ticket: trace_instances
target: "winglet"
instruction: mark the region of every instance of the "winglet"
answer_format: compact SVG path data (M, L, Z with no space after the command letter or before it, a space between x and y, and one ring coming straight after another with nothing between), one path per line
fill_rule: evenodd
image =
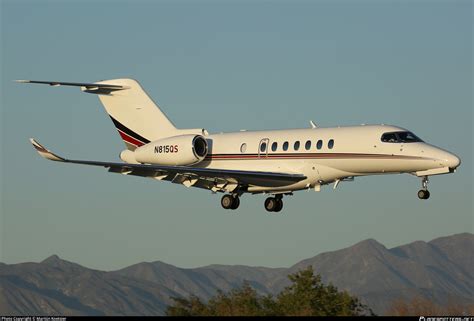
M30 142L34 145L33 146L37 151L43 158L48 159L54 161L66 162L67 160L53 153L47 149L35 140L36 139L30 138Z

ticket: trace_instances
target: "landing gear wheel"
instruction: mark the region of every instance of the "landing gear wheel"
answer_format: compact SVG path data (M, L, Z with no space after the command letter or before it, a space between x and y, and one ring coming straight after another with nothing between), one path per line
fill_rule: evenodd
M276 212L280 212L281 211L283 207L283 203L282 199L276 199L277 201L277 205L275 209L272 211Z
M425 200L429 198L430 196L430 192L427 190L423 190L423 189L418 191L418 198L421 199Z
M221 199L221 204L224 209L231 209L234 202L234 197L233 199L232 195L226 194Z
M266 210L270 212L274 212L278 205L278 201L277 199L273 197L270 197L266 199L264 205Z
M428 188L428 185L429 181L428 176L424 176L422 179L422 189L418 191L418 195L419 199L427 200L430 196L430 193L427 188Z
M281 197L270 197L266 199L264 205L266 210L270 212L279 212L282 210L283 206L283 202Z
M221 204L224 209L230 209L234 210L238 208L240 204L240 200L238 196L234 196L229 194L225 194L221 199Z
M234 210L238 208L240 204L240 200L238 196L234 196L236 197L233 197L233 201L231 207L232 210Z

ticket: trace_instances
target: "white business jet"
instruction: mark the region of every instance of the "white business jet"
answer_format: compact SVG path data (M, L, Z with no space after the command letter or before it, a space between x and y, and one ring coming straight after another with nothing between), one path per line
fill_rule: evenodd
M268 212L280 212L283 206L283 195L291 195L294 191L312 189L319 192L323 185L334 183L334 190L342 181L352 181L354 177L381 174L408 173L422 178L422 189L417 193L420 199L428 199L430 194L427 188L429 176L455 172L461 160L452 153L424 142L410 131L399 127L384 125L368 125L326 128L319 128L311 121L311 128L256 131L245 131L211 134L204 129L177 129L136 81L131 79L113 79L91 83L77 83L50 81L17 80L22 83L47 84L51 86L77 86L85 93L97 94L126 146L120 154L121 162L109 162L70 160L53 153L33 139L32 143L41 156L50 160L61 162L106 167L109 172L146 177L181 184L187 187L196 187L226 194L221 199L222 208L235 210L239 207L240 197L245 193L256 194L263 193L271 195L263 203Z

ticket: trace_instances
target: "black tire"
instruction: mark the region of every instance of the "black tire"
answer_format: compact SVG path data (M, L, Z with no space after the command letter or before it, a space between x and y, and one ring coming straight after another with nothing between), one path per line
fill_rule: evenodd
M274 208L274 212L279 212L281 211L283 207L283 203L282 199L277 199L277 205L275 209Z
M231 207L232 210L234 210L238 208L240 204L240 200L238 196L234 197L233 196L233 201Z
M429 199L430 195L430 193L427 189L426 191L424 200L425 198L425 200L428 199Z
M278 203L276 199L272 197L270 197L266 199L264 205L266 210L270 212L273 212L277 206L277 202Z
M418 191L418 198L421 199L425 200L429 198L430 196L430 192L427 190L423 190L423 189Z
M418 198L420 199L424 199L425 195L425 190L419 190L417 194Z
M224 209L228 209L232 208L232 205L234 201L234 199L231 195L225 194L221 199L221 204Z

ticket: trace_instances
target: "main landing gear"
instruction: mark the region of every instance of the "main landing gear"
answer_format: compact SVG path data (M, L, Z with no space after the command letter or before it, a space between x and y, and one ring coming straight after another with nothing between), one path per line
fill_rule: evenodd
M275 195L277 196L267 198L265 201L264 205L266 210L270 212L279 212L282 210L283 206L282 195ZM230 209L234 210L238 208L240 204L239 194L225 194L221 199L221 204L224 209Z
M264 205L266 210L270 212L279 212L282 210L283 206L282 195L277 195L274 197L270 197L266 199Z
M226 194L221 199L221 204L224 209L230 209L234 210L238 208L240 204L240 200L238 195L234 195Z
M430 193L427 188L429 181L428 176L424 176L422 180L422 189L418 191L418 198L421 199L425 200L429 198L430 197Z

